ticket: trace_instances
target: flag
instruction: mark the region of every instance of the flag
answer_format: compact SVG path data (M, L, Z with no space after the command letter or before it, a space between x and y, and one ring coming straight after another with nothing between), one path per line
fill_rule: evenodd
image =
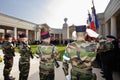
M88 17L87 22L88 26L87 27L88 29L92 29L91 26L92 21L92 17L89 11L88 12ZM91 41L92 39L93 38L88 35L86 37L87 42L88 41Z
M94 2L92 0L93 6L91 9L92 9L92 14L94 22L94 26L96 27L96 31L99 27L98 18L97 19L96 10L94 4Z
M88 21L87 19L88 28L90 28L91 27L91 23L92 19L90 12L88 10Z

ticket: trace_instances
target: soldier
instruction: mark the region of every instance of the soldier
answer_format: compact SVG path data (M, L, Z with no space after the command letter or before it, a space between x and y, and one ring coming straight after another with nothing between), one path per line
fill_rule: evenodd
M101 57L102 69L103 70L103 76L102 77L104 77L106 80L113 80L113 78L112 78L112 67L113 67L113 61L115 56L115 53L113 52L114 46L112 42L114 40L114 37L110 35L106 36L106 41L102 41L102 42L100 42L100 48L98 50L99 53L100 53L100 57ZM100 49L100 50L99 50Z
M21 39L19 47L20 58L19 61L19 72L20 70L19 76L19 80L27 80L29 72L30 66L30 57L33 58L33 53L29 45L28 44L28 39L26 35L26 34L23 33L19 35L20 39Z
M96 56L98 45L97 43L93 42L91 42L85 41L85 38L87 34L86 33L86 26L82 25L84 26L76 26L76 36L77 41L70 43L67 45L65 52L63 56L63 70L65 74L67 80L96 80L96 76L93 72L92 74L92 63L94 60ZM69 67L68 62L70 62L72 67L71 72L71 77L69 72L69 70L68 72ZM90 35L92 35L91 33ZM95 35L96 37L96 34ZM97 35L98 37L98 34Z
M54 80L54 75L55 77L54 72L54 64L58 69L59 65L57 62L57 60L59 56L58 50L54 45L50 44L50 36L49 31L45 28L43 27L41 30L41 34L42 44L39 45L37 49L36 54L39 55L40 59L39 74L40 80Z
M2 46L2 48L4 56L4 64L5 64L3 72L4 78L4 80L13 80L16 79L11 76L9 76L13 65L13 58L15 55L15 51L14 47L12 43L12 36L10 34L6 34L5 36L5 40Z

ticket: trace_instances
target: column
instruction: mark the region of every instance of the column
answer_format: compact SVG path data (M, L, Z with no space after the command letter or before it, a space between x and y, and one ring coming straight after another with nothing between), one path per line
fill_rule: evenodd
M116 37L117 36L116 33L116 18L117 17L113 16L111 18L111 35L112 35Z
M67 25L67 34L66 32L67 36L67 39L69 39L69 27Z
M41 30L39 29L36 35L37 36L37 40L41 40L40 34L41 36Z
M105 31L104 32L105 36L104 37L108 35L109 33L109 27L108 29L109 26L107 22L105 24L105 29L104 27Z
M39 32L38 30L39 34L38 35L38 40L41 40L41 30L39 28Z
M26 29L26 34L27 38L29 38L28 35L29 37L28 33L28 29Z
M14 27L14 37L16 40L17 36L17 29L18 28Z
M35 36L34 37L35 40L37 40L37 31L34 31Z

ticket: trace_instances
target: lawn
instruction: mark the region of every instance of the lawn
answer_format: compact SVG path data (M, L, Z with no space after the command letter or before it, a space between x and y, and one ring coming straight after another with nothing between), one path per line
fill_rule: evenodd
M62 57L66 46L55 46L57 47L60 54L60 60L62 60ZM31 48L34 53L36 53L36 50L38 45L31 45ZM17 47L15 51L18 52L18 48Z

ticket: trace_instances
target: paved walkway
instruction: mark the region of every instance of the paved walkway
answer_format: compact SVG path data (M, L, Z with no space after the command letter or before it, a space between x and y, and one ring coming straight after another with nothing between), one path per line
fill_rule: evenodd
M39 80L39 59L35 58L33 59L31 59L30 71L29 75L28 80ZM17 79L15 80L18 80L19 74L18 66L19 54L15 54L17 55L14 57L14 63L11 74L13 76ZM60 68L55 68L55 80L66 80L63 72L62 67L59 67ZM94 68L93 67L93 72L96 73L97 77L97 80L106 80L102 78L100 73L100 69ZM2 73L3 75L3 71L4 63L2 63L4 62L0 63L0 80L4 80L3 77ZM120 76L116 73L112 76L116 79L113 80L120 80ZM3 55L1 49L0 51L0 55L4 56ZM59 62L60 64L60 66L63 66L61 64L63 63Z

